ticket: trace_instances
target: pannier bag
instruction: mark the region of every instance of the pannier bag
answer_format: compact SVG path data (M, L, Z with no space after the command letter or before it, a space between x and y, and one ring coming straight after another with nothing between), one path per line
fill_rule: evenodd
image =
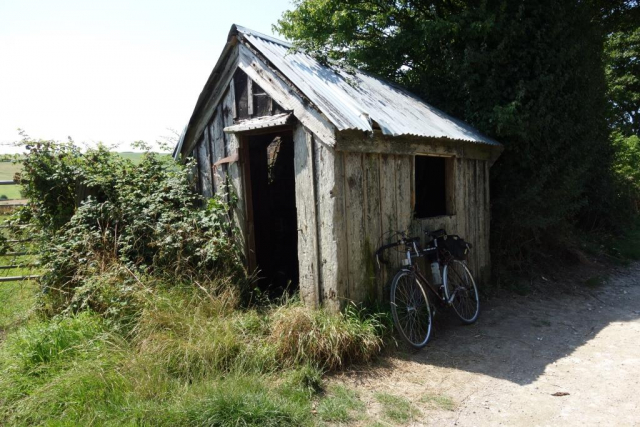
M456 235L445 235L438 238L437 241L437 245L441 250L449 253L454 258L460 260L466 260L470 249L471 245L458 236Z

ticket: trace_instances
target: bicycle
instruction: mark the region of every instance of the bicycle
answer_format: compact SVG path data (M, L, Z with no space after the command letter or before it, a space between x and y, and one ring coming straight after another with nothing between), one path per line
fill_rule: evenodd
M434 295L441 305L452 308L463 323L470 324L476 322L480 310L478 290L474 278L463 260L472 245L455 236L448 236L444 229L424 233L431 240L426 248L420 248L420 237L407 237L401 232L395 233L402 238L396 242L381 246L375 254L378 265L385 250L403 245L406 258L402 260L402 266L397 272L391 282L390 295L391 310L395 327L405 341L415 348L420 349L426 345L431 335L433 312L428 296L428 290ZM423 257L430 258L435 286L424 276L415 260Z

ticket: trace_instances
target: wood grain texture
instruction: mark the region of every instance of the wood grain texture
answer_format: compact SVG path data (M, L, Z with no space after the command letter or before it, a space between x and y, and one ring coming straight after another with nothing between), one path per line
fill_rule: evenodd
M227 183L229 187L228 191L233 192L236 198L236 202L232 214L232 218L241 234L238 240L241 244L245 257L248 257L247 236L247 222L244 198L245 194L243 186L243 176L241 172L241 163L237 161L224 165L227 173ZM234 123L234 118L236 105L234 87L233 81L231 81L226 94L222 102L222 121L223 127L230 126ZM225 157L240 153L239 140L238 136L231 134L223 134L225 142Z
M383 134L379 131L374 131L373 135L368 133L356 131L342 131L337 134L336 141L336 149L340 151L352 152L379 153L399 155L425 155L454 156L467 159L495 160L503 150L503 145L492 145L442 138L417 137L412 135L391 136Z
M271 69L260 59L245 45L240 45L238 66L275 101L286 110L291 110L302 124L324 143L331 147L335 146L335 127L329 123L320 112L310 106L308 101L303 100L275 71Z
M203 181L206 185L203 188L203 196L206 198L210 198L214 195L214 190L211 165L213 164L211 152L210 139L209 133L206 127L203 133L202 145L206 154L205 155L205 163L203 163L202 171L203 175Z
M345 162L344 153L336 152L332 150L335 156L334 167L335 184L332 191L334 201L333 234L336 250L337 266L335 288L339 306L341 309L351 297L349 285L349 255L347 219L348 201L346 197L345 180Z
M381 300L382 294L381 274L375 262L374 254L378 247L381 235L381 212L380 189L380 154L363 154L364 182L364 210L365 234L363 251L365 271L365 289L363 290L365 301L370 301Z
M341 223L336 228L334 222L343 208L338 207L344 203L341 190L343 183L336 184L336 164L340 159L332 148L315 140L314 136L314 179L316 183L316 195L319 259L320 298L323 305L331 310L339 310L343 287L339 282L344 275L344 259L339 258L338 244L343 243L346 237Z
M411 156L403 155L401 156L396 156L396 172L397 198L397 230L406 231L409 229L412 219L411 199L412 183L412 177L413 157Z
M223 130L224 124L221 104L217 109L216 113L209 127L211 131L211 144L213 148L214 156L214 160L213 164L219 160L225 157L225 136ZM224 166L214 166L212 170L213 172L213 180L215 191L218 196L223 196L226 191L225 187L226 175Z
M201 194L206 198L211 197L212 193L212 185L210 177L207 173L207 169L210 168L210 161L208 156L207 149L204 136L203 136L196 146L197 159L198 163L200 178L199 176L200 188Z
M344 196L346 201L345 206L347 258L349 287L348 292L348 298L355 301L363 301L366 297L366 288L367 284L365 264L366 260L365 251L365 219L364 212L365 208L364 189L364 171L362 154L356 153L343 153L344 167Z
M314 179L313 148L313 136L299 123L293 133L294 149L295 189L298 233L298 255L300 296L305 305L312 307L318 307L320 303L318 264L318 251L316 213L316 199Z
M381 219L381 237L380 245L386 244L396 240L398 238L394 234L397 230L397 205L396 201L397 193L395 155L384 154L380 156L380 199L381 207L380 211ZM389 249L385 254L388 264L381 264L382 271L381 273L382 285L386 287L399 265L398 260L398 252L394 249Z

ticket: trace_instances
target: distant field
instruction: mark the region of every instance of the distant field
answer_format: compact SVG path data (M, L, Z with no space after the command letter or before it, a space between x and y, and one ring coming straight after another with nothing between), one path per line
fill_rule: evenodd
M2 161L4 162L0 162L0 180L13 180L15 172L21 172L21 165L10 162ZM0 198L3 199L2 195L6 196L7 199L21 199L20 191L20 187L17 185L4 185L0 187Z
M22 167L22 164L10 162L2 161L0 163L0 180L13 180L15 173L20 172ZM3 194L7 199L12 200L22 198L20 192L20 185L4 185L0 187L0 200ZM130 160L137 165L142 159L144 153L123 152L119 153L122 157ZM165 155L170 156L170 153Z

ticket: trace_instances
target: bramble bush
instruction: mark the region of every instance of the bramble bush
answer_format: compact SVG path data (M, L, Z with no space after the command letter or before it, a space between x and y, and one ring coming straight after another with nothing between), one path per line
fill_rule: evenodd
M38 244L43 271L40 283L46 295L47 308L54 314L69 309L90 308L101 312L129 305L143 275L168 283L196 283L206 287L224 277L226 281L241 284L246 282L233 226L227 214L232 207L218 196L206 202L193 191L189 174L190 165L179 165L167 156L146 152L138 165L101 146L83 151L72 142L32 141L25 135L23 143L29 150L23 162L22 185L29 204L17 214L16 225L30 225Z

